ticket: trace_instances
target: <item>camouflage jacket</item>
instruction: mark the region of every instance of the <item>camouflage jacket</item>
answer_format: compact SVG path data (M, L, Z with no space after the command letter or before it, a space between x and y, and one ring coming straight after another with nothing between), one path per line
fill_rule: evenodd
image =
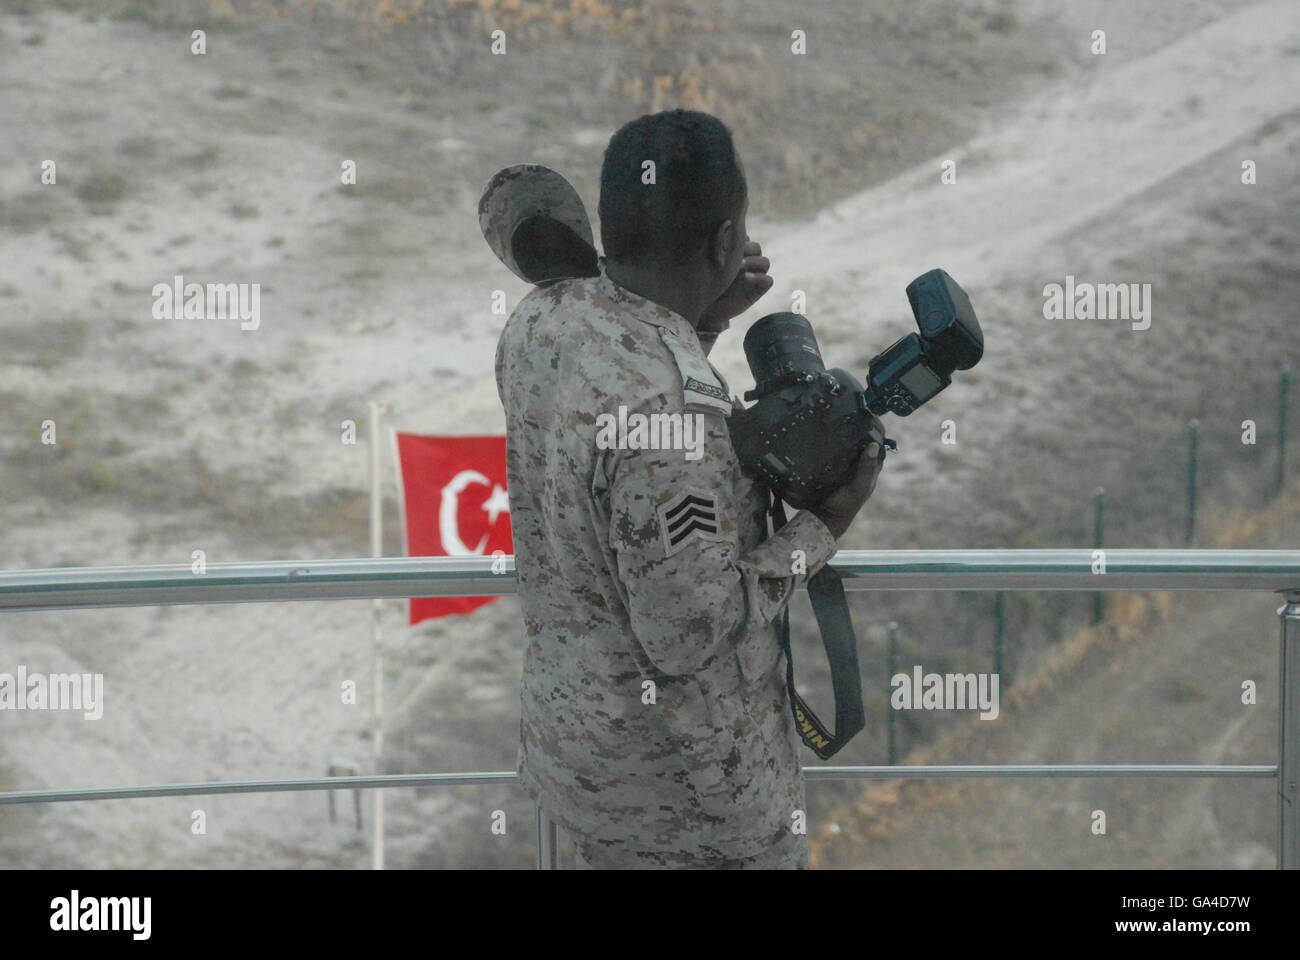
M521 696L520 773L530 796L577 840L637 851L669 850L707 858L753 856L790 830L793 811L804 808L798 739L785 687L783 659L773 624L794 590L835 554L835 539L821 520L804 511L766 540L765 495L740 469L726 427L733 403L685 318L619 287L603 273L599 277L560 281L531 291L509 318L498 344L495 376L507 423L507 473L520 602L527 638ZM693 450L644 448L646 441L607 428L625 414L634 423L632 414L693 417L702 431ZM793 575L798 550L807 572Z

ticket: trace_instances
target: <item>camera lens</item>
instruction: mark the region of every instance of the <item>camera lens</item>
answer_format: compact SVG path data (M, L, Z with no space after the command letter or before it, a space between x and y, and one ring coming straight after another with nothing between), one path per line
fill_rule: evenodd
M801 372L822 373L825 369L812 327L806 317L788 312L767 315L755 323L746 334L744 341L744 351L758 391L763 391L766 384L779 377Z

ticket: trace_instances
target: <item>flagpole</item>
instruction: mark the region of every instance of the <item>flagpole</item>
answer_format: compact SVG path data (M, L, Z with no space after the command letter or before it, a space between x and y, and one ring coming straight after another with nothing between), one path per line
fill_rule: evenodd
M381 464L380 449L381 423L384 406L374 400L370 404L370 536L372 557L383 557ZM372 600L372 629L373 695L372 700L373 754L375 774L383 774L383 656L381 614L381 600ZM374 796L374 806L372 852L372 869L384 870L384 789L376 789Z

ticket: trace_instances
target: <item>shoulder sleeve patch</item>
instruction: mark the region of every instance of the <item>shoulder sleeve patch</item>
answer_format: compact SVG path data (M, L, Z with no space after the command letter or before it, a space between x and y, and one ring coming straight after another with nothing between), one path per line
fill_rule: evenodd
M671 556L682 549L692 539L723 541L729 539L720 533L717 498L714 494L694 488L687 488L658 507L657 512L666 556Z
M661 328L661 337L672 353L682 379L684 404L688 407L701 407L729 417L732 410L732 403L725 388L702 355L666 328Z

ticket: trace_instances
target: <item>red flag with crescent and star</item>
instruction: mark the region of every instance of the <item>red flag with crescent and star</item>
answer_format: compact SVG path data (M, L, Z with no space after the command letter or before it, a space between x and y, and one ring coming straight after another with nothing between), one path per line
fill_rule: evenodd
M513 548L506 484L506 438L502 436L427 436L397 432L396 438L403 497L408 556L493 556L495 552L510 556ZM443 597L410 599L410 626L426 619L468 613L492 601L498 597Z

